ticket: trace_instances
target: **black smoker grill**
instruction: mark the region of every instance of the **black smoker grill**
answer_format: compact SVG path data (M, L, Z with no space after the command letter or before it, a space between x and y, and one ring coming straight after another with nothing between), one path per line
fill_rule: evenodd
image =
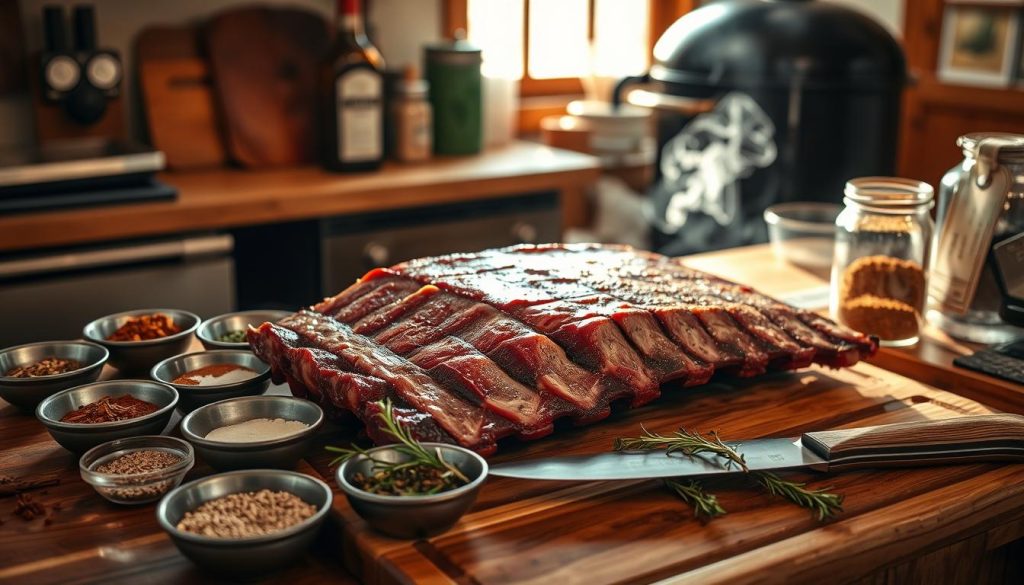
M762 216L765 207L783 201L841 201L844 181L857 176L894 174L901 93L907 79L902 48L882 26L862 14L830 3L794 0L735 0L712 2L682 17L665 32L654 49L655 63L645 75L621 80L613 99L618 103L628 86L644 82L650 91L632 93L629 102L657 108L660 159L649 207L656 250L675 255L763 242L768 238Z

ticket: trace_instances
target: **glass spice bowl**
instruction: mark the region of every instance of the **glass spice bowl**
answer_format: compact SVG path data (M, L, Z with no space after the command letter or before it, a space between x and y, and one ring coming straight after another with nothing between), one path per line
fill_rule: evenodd
M112 440L92 448L81 457L79 466L82 479L93 486L97 493L113 503L129 505L144 504L158 500L166 493L180 484L186 474L195 464L193 447L187 442L178 438L155 435ZM132 474L113 474L98 472L97 468L131 452L149 450L166 452L181 457L180 461L162 469Z

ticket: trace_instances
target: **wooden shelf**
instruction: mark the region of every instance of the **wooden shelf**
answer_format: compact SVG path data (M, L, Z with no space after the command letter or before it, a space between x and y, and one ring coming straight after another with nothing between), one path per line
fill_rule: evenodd
M563 217L570 222L581 213L583 188L595 181L600 171L598 160L592 156L527 142L518 142L471 157L441 158L419 165L388 164L379 172L354 175L330 174L316 168L297 168L261 171L219 170L162 174L161 179L179 189L178 199L168 202L130 204L0 216L0 252L243 226L432 205L552 190L563 192Z
M929 75L921 77L918 82L916 88L920 100L925 103L969 110L982 109L992 111L997 111L1024 116L1024 87L992 88L961 85L944 82Z

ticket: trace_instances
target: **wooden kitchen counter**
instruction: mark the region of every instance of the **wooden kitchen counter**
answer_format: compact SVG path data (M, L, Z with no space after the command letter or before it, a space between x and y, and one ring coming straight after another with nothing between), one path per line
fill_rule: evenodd
M924 330L919 344L904 348L882 348L869 362L924 383L962 395L1003 411L1024 414L1024 387L1013 382L955 366L952 360L959 356L970 354L983 346L955 340L930 324ZM689 266L739 282L749 284L772 296L785 296L807 290L818 289L828 286L829 278L828 272L813 272L778 260L773 256L769 244L689 256L686 261Z
M518 142L471 157L440 157L423 164L388 163L380 172L346 175L330 174L313 167L259 171L222 169L197 172L164 173L160 178L180 190L175 201L114 205L0 216L0 252L171 234L188 231L217 229L450 203L544 191L562 191L563 220L570 225L578 222L584 211L583 190L596 179L600 171L596 157L528 142Z
M656 481L574 483L489 478L472 510L449 533L415 542L393 540L371 532L336 488L332 521L302 562L266 582L495 584L499 583L636 583L663 580L672 583L1016 583L1024 571L1024 464L977 464L973 465L832 474L794 473L789 477L845 495L844 510L834 519L821 524L806 510L747 486L741 478L706 481L729 513L704 525L693 517L692 510ZM615 436L636 436L642 427L665 434L680 426L701 431L718 430L726 440L793 435L808 431L987 413L994 408L865 363L839 372L818 367L752 379L727 379L695 389L666 388L660 400L633 410L617 409L609 419L588 427L561 426L553 436L535 442L504 442L494 461L609 450ZM77 458L55 444L34 417L0 401L0 476L58 476L60 484L32 494L49 508L61 506L50 518L27 521L12 516L13 498L0 499L0 583L189 583L209 579L180 555L154 522L154 505L122 507L107 503L78 477ZM756 249L726 255L694 257L693 263L728 276L740 264L765 270L759 277L797 280L800 276L765 268L767 259ZM353 438L353 429L328 424L299 470L334 484L325 444L343 445ZM192 480L212 471L200 463L188 476ZM767 291L781 281L750 280Z

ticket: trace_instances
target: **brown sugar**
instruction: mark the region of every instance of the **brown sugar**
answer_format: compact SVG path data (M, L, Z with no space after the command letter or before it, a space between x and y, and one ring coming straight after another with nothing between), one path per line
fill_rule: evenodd
M846 324L864 333L876 335L883 340L900 340L912 338L918 334L920 317L923 311L926 292L926 273L920 265L912 261L879 255L860 258L851 263L843 273L839 293L839 317Z
M898 300L912 307L923 307L926 291L925 273L921 266L911 261L885 256L877 255L860 258L851 263L843 273L841 293L842 298L851 299L866 295Z
M918 334L919 327L917 310L902 301L869 295L863 295L843 302L840 307L840 319L849 326L866 334L875 335L884 340L899 340L912 338Z

